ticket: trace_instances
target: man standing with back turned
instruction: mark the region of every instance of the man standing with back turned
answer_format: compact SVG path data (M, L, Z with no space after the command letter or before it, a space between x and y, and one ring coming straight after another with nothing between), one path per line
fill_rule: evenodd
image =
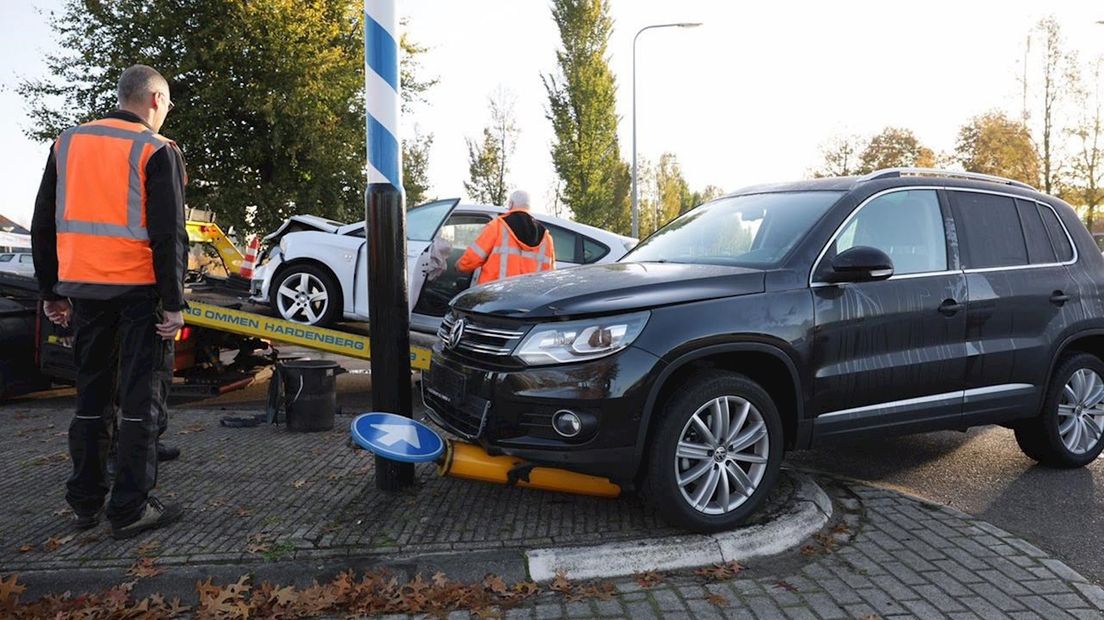
M512 193L508 202L508 211L488 224L477 238L466 250L458 262L457 268L459 272L470 273L482 268L476 284L480 285L518 275L553 270L555 265L555 253L552 238L546 228L529 213L529 196L527 192L519 190Z
M79 530L97 526L109 490L106 512L115 539L129 538L180 519L180 505L164 504L149 494L156 484L158 465L157 439L165 423L165 403L172 376L174 338L183 324L183 279L188 249L183 210L186 179L182 154L173 142L157 133L173 106L166 80L150 66L136 65L125 70L118 81L118 109L101 119L65 130L54 143L39 190L32 223L33 256L46 316L59 325L73 324L77 379L77 409L69 429L69 448L74 470L67 482L66 499L76 515ZM115 392L123 414L118 426L116 473L113 488L107 487L106 462L115 428Z

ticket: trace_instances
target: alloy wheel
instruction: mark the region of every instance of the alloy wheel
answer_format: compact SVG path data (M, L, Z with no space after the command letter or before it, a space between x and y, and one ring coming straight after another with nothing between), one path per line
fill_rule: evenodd
M685 424L680 434L674 461L676 480L685 501L697 511L711 515L721 515L731 512L746 502L758 487L766 472L769 453L769 432L763 416L748 400L732 395L715 398L698 409Z
M319 278L309 273L300 273L291 275L282 282L277 293L277 304L280 314L286 319L295 322L314 325L326 314L329 302L329 297L325 287Z
M1058 407L1058 433L1065 447L1073 454L1083 454L1093 449L1104 434L1104 380L1093 370L1086 368L1079 368L1070 378L1064 386Z

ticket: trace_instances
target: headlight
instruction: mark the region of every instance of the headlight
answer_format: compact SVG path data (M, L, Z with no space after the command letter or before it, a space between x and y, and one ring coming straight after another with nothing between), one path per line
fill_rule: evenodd
M596 359L624 349L638 337L646 324L651 313L646 312L585 320L539 325L532 329L516 350L515 356L530 365L543 365L574 362Z

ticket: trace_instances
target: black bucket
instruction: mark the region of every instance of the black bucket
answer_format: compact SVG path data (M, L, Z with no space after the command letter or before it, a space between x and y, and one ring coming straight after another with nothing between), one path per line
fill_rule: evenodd
M333 429L336 410L336 376L342 370L336 362L325 360L295 360L280 363L279 367L284 389L284 400L286 412L286 426L290 432L303 432L328 431Z

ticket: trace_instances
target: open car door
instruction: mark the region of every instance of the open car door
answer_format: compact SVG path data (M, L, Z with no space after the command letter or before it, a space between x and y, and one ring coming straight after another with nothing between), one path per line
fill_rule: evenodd
M459 198L436 201L418 206L408 211L406 226L409 287L408 292L409 309L412 311L418 300L428 276L443 270L443 260L448 258L447 249L442 248L443 241L438 240L436 249L434 243L438 236L438 231L459 203Z

